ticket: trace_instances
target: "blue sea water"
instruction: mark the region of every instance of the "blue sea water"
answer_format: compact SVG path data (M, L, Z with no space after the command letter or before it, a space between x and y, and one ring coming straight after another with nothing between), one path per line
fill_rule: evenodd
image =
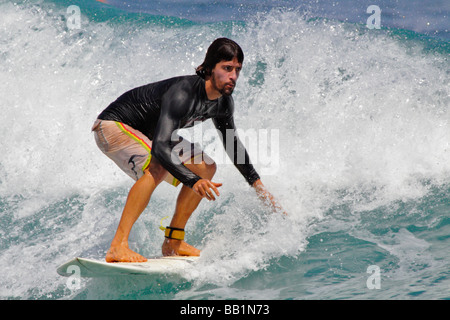
M0 106L3 125L0 130L0 299L147 299L160 300L209 299L325 300L346 299L450 299L450 182L449 1L347 1L109 1L67 0L0 1ZM97 149L90 128L98 113L121 93L136 86L177 75L190 74L202 61L209 43L221 35L235 39L245 51L244 67L234 93L237 126L243 129L266 129L279 134L276 147L279 164L278 172L262 175L262 180L288 213L287 217L268 211L230 163L220 164L215 179L224 183L218 201L202 203L187 224L187 241L203 250L197 268L185 272L180 279L131 277L84 280L75 289L56 273L57 266L75 256L103 259L112 239L132 181ZM163 184L154 193L151 202L134 227L130 239L132 248L147 256L159 255L163 234L158 228L161 219L173 212L177 189ZM380 7L380 29L368 28L369 5ZM255 162L256 169L263 171L265 163Z

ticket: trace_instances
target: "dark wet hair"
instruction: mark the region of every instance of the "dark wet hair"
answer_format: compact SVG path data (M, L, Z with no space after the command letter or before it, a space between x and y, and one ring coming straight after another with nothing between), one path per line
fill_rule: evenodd
M244 55L242 50L240 46L234 41L230 39L226 38L218 38L210 45L207 51L204 61L201 65L196 68L196 74L203 78L210 75L216 64L222 61L231 61L235 56L241 65L244 59Z

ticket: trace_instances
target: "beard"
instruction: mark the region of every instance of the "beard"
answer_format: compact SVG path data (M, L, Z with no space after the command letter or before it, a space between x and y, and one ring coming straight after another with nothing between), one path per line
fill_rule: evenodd
M231 96L234 90L235 84L236 83L227 83L223 84L220 88L219 85L217 83L215 74L212 71L211 78L211 82L215 90L217 90L221 95L230 96ZM227 85L232 85L231 87Z

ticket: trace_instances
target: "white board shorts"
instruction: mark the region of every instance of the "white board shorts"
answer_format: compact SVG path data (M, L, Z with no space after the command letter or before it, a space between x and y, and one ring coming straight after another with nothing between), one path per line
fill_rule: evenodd
M118 165L125 173L136 181L144 174L144 170L149 166L152 156L151 154L152 142L149 138L139 131L123 123L114 121L97 119L92 128L97 145L101 151ZM184 139L177 146L178 148L190 148L191 153L185 153L179 156L181 163L196 163L196 159L203 157L203 153L200 147ZM168 173L164 180L175 187L179 185L180 181Z

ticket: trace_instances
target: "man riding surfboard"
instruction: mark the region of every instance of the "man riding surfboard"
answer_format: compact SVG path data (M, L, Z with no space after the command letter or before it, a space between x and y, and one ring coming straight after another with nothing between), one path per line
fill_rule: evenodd
M236 167L256 192L259 197L265 200L275 209L281 209L272 196L266 189L251 162L245 148L235 133L233 92L241 70L244 57L242 50L235 41L225 38L218 38L208 48L204 62L196 70L196 75L181 76L148 84L131 90L122 95L101 112L93 126L97 146L125 172L136 181L130 191L115 235L106 256L106 262L142 262L148 260L128 247L128 239L132 226L149 203L152 193L161 181L166 181L176 186L181 183L182 187L177 199L175 212L169 226L165 229L165 239L161 249L164 256L173 255L198 256L201 251L184 241L184 228L189 218L202 199L215 200L220 194L218 189L222 184L211 181L216 171L216 163L194 144L180 137L174 138L176 130L193 126L196 121L212 120L226 147L228 139L232 139L233 150L227 152Z

